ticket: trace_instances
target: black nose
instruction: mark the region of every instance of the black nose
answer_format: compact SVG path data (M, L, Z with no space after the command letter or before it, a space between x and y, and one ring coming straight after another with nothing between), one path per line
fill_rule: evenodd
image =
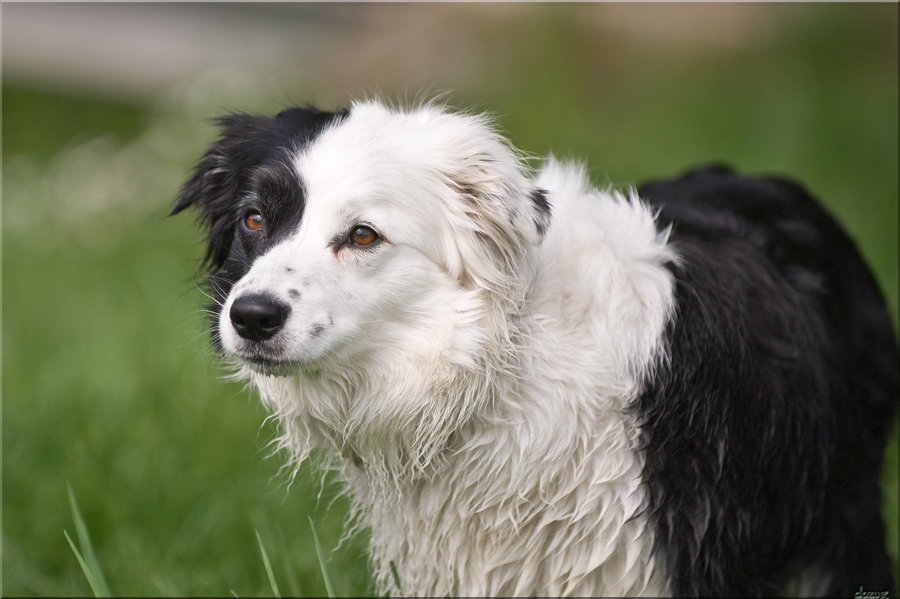
M233 302L230 312L230 319L236 331L243 338L254 341L261 341L269 339L281 329L286 321L290 311L288 306L270 297L263 295L246 295L238 298Z

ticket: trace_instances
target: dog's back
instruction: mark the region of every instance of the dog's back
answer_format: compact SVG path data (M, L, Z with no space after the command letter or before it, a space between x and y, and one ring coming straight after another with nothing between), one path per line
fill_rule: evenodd
M898 399L898 353L892 325L876 283L851 240L799 185L780 179L746 179L718 166L692 172L675 181L648 183L639 189L640 198L658 208L660 225L672 225L670 242L682 261L672 268L676 281L676 314L667 331L668 359L639 401L647 459L643 477L650 491L650 512L660 531L657 540L666 553L669 579L678 592L689 594L770 594L784 591L784 580L804 580L800 592L848 593L859 588L882 592L893 587L890 561L884 550L884 529L880 514L879 474Z

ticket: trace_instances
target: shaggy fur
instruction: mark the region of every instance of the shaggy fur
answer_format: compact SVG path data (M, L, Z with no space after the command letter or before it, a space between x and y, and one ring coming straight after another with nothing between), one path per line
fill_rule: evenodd
M604 595L836 593L854 588L888 590L892 584L879 509L878 474L898 395L897 349L890 320L871 276L848 238L800 187L779 179L744 179L723 168L710 168L624 194L594 190L581 167L549 159L533 177L520 156L483 116L453 113L433 104L402 112L369 100L337 113L297 107L271 118L234 114L220 119L223 133L183 188L175 213L194 204L209 230L207 261L219 348L256 387L281 426L280 444L297 464L318 446L330 447L372 537L370 554L380 591L394 591L393 564L405 595Z

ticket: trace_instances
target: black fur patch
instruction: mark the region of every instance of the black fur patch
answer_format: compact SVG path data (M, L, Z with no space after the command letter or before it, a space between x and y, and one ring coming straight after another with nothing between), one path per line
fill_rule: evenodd
M551 207L546 196L547 191L540 188L536 188L530 193L529 198L535 205L542 218L534 220L539 235L543 236L550 221L551 211Z
M644 479L650 494L649 515L657 530L657 547L665 551L671 588L676 595L769 595L782 593L786 582L814 563L832 578L829 593L848 593L858 588L888 590L893 587L890 561L885 552L878 483L884 449L898 401L898 354L891 321L874 279L849 238L834 221L800 186L782 179L743 179L722 166L692 172L675 181L650 183L638 189L641 199L659 208L659 227L672 226L670 242L684 260L671 268L676 280L676 313L665 334L668 359L658 367L636 404L646 456Z
M234 283L248 271L254 260L280 239L298 226L302 218L305 202L302 182L290 164L292 156L308 145L328 126L339 121L347 115L348 111L326 112L311 108L293 108L283 111L273 118L243 114L232 114L216 119L222 131L221 138L206 153L192 176L183 187L172 215L192 206L200 209L200 218L208 228L208 247L204 263L208 271L207 288L213 299L212 310L217 313ZM242 223L250 210L259 211L265 223L264 231L249 231Z

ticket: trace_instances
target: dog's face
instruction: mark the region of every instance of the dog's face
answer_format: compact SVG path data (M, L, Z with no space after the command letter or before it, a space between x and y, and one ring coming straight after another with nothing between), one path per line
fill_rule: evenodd
M525 176L519 160L481 118L449 114L431 106L408 113L393 112L376 103L363 103L339 114L301 108L285 111L273 119L236 114L222 119L223 138L212 147L184 188L175 212L196 204L209 227L209 289L216 304L218 340L225 354L261 373L286 375L333 366L363 368L375 361L384 365L402 354L415 360L442 351L465 355L477 341L475 321L490 310L490 293L504 295L519 273L526 243L538 244L550 218L547 201Z

